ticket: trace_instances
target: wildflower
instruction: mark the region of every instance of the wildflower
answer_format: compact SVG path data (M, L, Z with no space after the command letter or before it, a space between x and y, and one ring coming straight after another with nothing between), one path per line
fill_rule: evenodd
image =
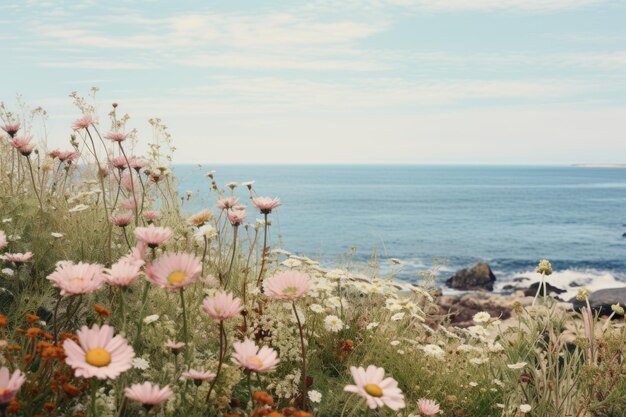
M205 224L195 229L194 234L195 239L200 242L204 242L205 239L210 240L217 236L217 231L211 224Z
M111 216L110 220L113 225L120 227L125 227L131 224L133 220L133 215L130 213L124 213L113 216Z
M99 318L106 318L110 316L111 312L111 311L104 306L103 306L99 304L94 304L94 309L96 313L96 317Z
M68 161L69 162L75 161L79 158L81 154L77 151L60 151L58 155L58 159L62 162Z
M487 323L491 318L490 314L488 312L484 312L483 310L483 312L479 312L474 315L473 317L473 321L476 323Z
M315 304L312 304L308 307L315 313L321 313L325 311L323 306L319 305L321 304L313 303Z
M260 210L261 214L269 214L272 210L281 205L281 202L279 198L275 198L273 199L269 197L256 197L252 199L253 205Z
M617 304L611 305L611 308L614 313L623 316L625 312L624 308L618 303Z
M290 268L294 268L302 265L302 262L298 260L293 258L289 258L282 262L281 264Z
M191 216L186 220L189 225L199 227L203 225L207 222L211 220L213 216L211 212L210 212L206 209L203 210Z
M14 137L19 130L21 125L20 123L16 123L12 124L10 123L0 127L0 128L6 132L12 138Z
M531 411L532 409L531 405L527 404L521 404L519 407L520 412L523 413L527 413Z
M21 264L26 262L32 258L34 253L30 252L25 252L27 253L5 253L3 258L7 261L12 262L16 264Z
M13 400L23 384L26 380L26 378L20 370L16 370L11 374L8 368L2 367L0 370L0 403L5 404Z
M118 143L126 140L128 136L129 135L122 132L109 132L105 134L105 138L113 142L118 142Z
M423 351L429 356L436 357L442 357L445 353L443 349L437 345L431 344L427 344L422 347Z
M84 204L79 204L73 207L68 210L69 213L74 213L83 211L89 209L89 206Z
M57 238L62 238L64 235L65 234L54 232L52 232L51 235L53 237L59 239Z
M199 275L202 271L202 266L199 258L189 253L168 253L161 256L151 263L147 265L146 270L147 279L153 283L167 289L173 290L185 287L192 283Z
M589 296L590 295L590 291L586 288L580 288L577 293L576 298L579 301L585 301Z
M390 342L390 345L393 346L398 346L400 343L400 341L394 340Z
M248 214L245 210L237 210L233 211L229 211L227 215L228 218L230 222L233 226L239 226L246 218Z
M379 323L375 322L370 322L372 323L369 323L366 327L367 330L371 330L377 327L378 327Z
M90 264L81 262L76 264L70 261L64 261L58 263L54 272L46 277L53 285L61 290L61 295L71 295L91 293L100 288L105 281L104 268L98 264Z
M251 190L253 185L256 182L253 180L250 181L242 182L242 186L244 186Z
M140 270L144 262L140 260L135 260L121 259L113 265L109 269L105 269L105 280L110 285L124 287L129 286L139 278Z
M308 399L313 403L320 403L322 398L322 394L318 391L314 390L309 390L308 393Z
M16 137L12 139L9 143L10 145L23 155L26 156L30 155L34 149L35 145L32 141L32 136L25 136L21 137Z
M138 172L149 164L149 161L145 159L141 158L137 158L133 157L134 158L130 158L129 163L130 167L136 171Z
M208 314L212 318L216 320L224 320L233 317L239 313L243 309L240 299L227 292L219 291L212 297L205 298L201 309Z
M93 120L91 116L89 115L84 115L82 118L75 120L72 126L73 130L78 130L87 128L92 124Z
M547 276L552 274L553 270L552 269L551 263L547 260L546 259L542 259L536 268L536 272Z
M150 324L156 321L160 318L160 316L156 314L151 315L147 316L143 319L143 323L146 324Z
M418 400L418 406L419 412L421 416L432 416L436 414L440 413L440 408L439 404L435 401L430 399L425 399L423 398Z
M386 406L395 411L405 407L404 397L402 392L398 387L397 381L390 377L384 378L384 369L370 364L367 369L360 367L351 367L350 370L356 385L348 385L344 387L344 391L351 392L356 394L364 398L369 408L373 409Z
M507 364L507 367L510 369L516 369L516 370L524 368L528 364L525 362L518 362L520 363L511 364Z
M285 301L294 301L305 295L309 288L310 284L310 280L308 275L297 271L285 271L276 274L266 281L264 285L265 293L270 297Z
M324 320L324 326L328 331L333 332L337 332L343 329L344 328L344 324L342 320L338 317L334 315L328 315Z
M192 369L189 369L189 371L183 372L182 375L183 378L189 380L193 380L196 385L201 385L203 381L211 381L216 377L216 373L209 371L200 371Z
M132 367L132 362L135 355L133 349L121 335L113 336L115 330L107 324L101 327L94 325L90 328L83 326L77 333L80 345L68 338L63 343L63 347L67 356L66 363L74 369L76 376L88 378L95 377L99 379L114 379L118 376Z
M221 210L233 208L238 202L238 198L237 198L233 196L230 197L218 200L216 206Z
M117 170L124 171L127 167L127 162L125 157L123 156L119 156L117 157L111 158L110 162L113 167L119 169Z
M262 405L267 405L271 407L274 403L272 397L268 394L266 392L260 391L255 391L253 394L253 400Z
M238 185L238 184L234 182L230 182L226 184L226 187L231 188L229 189L234 190Z
M177 342L170 340L169 340L165 343L165 347L169 349L174 353L177 354L180 350L184 348L185 344L184 342Z
M173 393L169 387L170 386L161 387L150 382L145 382L142 384L134 384L124 390L126 397L130 399L138 402L149 408L166 401L171 397Z
M144 219L150 223L151 223L157 220L161 217L161 215L159 211L151 210L147 211L143 212Z
M267 372L272 371L275 369L279 362L276 351L268 346L264 346L259 349L251 339L246 339L242 342L234 342L233 345L234 350L232 360L233 362L250 371L261 372Z
M147 226L149 227L137 227L134 231L135 236L150 247L155 248L169 240L172 236L173 232L170 228L166 227L159 227L152 225Z
M8 319L6 315L0 314L0 327L6 327L8 324Z
M391 320L394 321L398 321L403 319L405 315L404 311L399 313L397 313L392 316L391 315Z
M145 359L143 358L137 357L133 359L132 363L132 367L136 369L142 370L146 370L149 369L149 362Z

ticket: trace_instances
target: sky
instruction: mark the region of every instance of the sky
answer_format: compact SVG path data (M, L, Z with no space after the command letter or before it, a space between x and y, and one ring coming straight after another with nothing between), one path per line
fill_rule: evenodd
M72 90L87 96L91 87L99 87L96 103L103 124L112 101L131 116L130 124L148 139L150 131L147 119L158 116L169 128L177 148L174 160L180 163L237 163L532 164L626 163L626 0L351 0L275 1L26 0L0 2L0 46L3 58L0 82L0 100L15 109L18 95L31 107L43 106L48 112L47 130L49 147L66 145L72 121L80 116L68 95Z

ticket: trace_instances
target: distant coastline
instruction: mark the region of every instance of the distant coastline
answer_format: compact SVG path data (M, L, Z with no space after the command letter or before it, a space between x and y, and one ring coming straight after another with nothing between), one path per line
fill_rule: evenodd
M611 168L622 169L626 168L626 164L617 164L595 163L585 163L583 164L576 164L572 165L575 167L584 168Z

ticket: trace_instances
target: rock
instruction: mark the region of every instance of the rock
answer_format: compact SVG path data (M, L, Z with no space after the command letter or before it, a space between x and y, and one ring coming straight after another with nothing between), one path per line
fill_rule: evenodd
M536 294L540 284L541 283L537 282L532 284L529 288L524 291L524 295L526 296L530 296L534 297ZM551 284L546 282L546 286L548 294L551 295L556 294L560 294L566 292L566 290L561 289L552 285ZM543 289L542 289L540 294L538 295L543 295Z
M488 312L493 317L505 320L511 317L511 310L517 299L510 297L504 297L483 291L478 292L469 293L459 296L442 296L438 301L440 312L448 316L452 325L460 327L468 327L474 325L473 321L473 317L476 313L484 311Z
M463 269L454 273L456 274L446 281L446 285L451 288L459 290L482 290L493 291L493 285L496 280L496 278L488 264L484 263L479 263L469 269Z
M593 292L589 297L589 303L592 309L601 314L599 315L604 315L608 316L612 314L611 305L619 303L622 307L626 307L626 287L621 288L616 288L604 289ZM576 297L569 301L572 303L575 310L579 311L582 307L586 306L586 302L577 300Z

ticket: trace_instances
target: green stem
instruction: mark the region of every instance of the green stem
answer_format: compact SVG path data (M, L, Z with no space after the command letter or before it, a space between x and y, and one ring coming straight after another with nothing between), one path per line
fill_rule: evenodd
M126 334L125 333L126 329L126 324L125 303L125 299L124 295L125 289L124 287L120 287L120 305L122 317L122 333Z
M222 365L224 357L225 346L226 338L223 321L220 321L219 324L220 341L218 362L218 366L216 371L216 375L211 384L207 395L206 400L207 404L209 403L211 394L220 375Z
M90 414L91 417L97 417L96 395L97 393L97 381L95 378L91 383L91 398L90 405L91 409Z
M150 282L146 281L144 285L144 289L142 297L142 301L139 315L138 316L137 328L137 332L135 337L134 344L136 350L140 341L143 324L143 316L145 308L147 302L147 298L150 286Z
M306 353L304 339L303 329L294 301L292 304L293 309L297 322L298 326L301 345L302 367L302 404L302 410L306 412L307 410L307 378L306 371L307 373L306 360Z

